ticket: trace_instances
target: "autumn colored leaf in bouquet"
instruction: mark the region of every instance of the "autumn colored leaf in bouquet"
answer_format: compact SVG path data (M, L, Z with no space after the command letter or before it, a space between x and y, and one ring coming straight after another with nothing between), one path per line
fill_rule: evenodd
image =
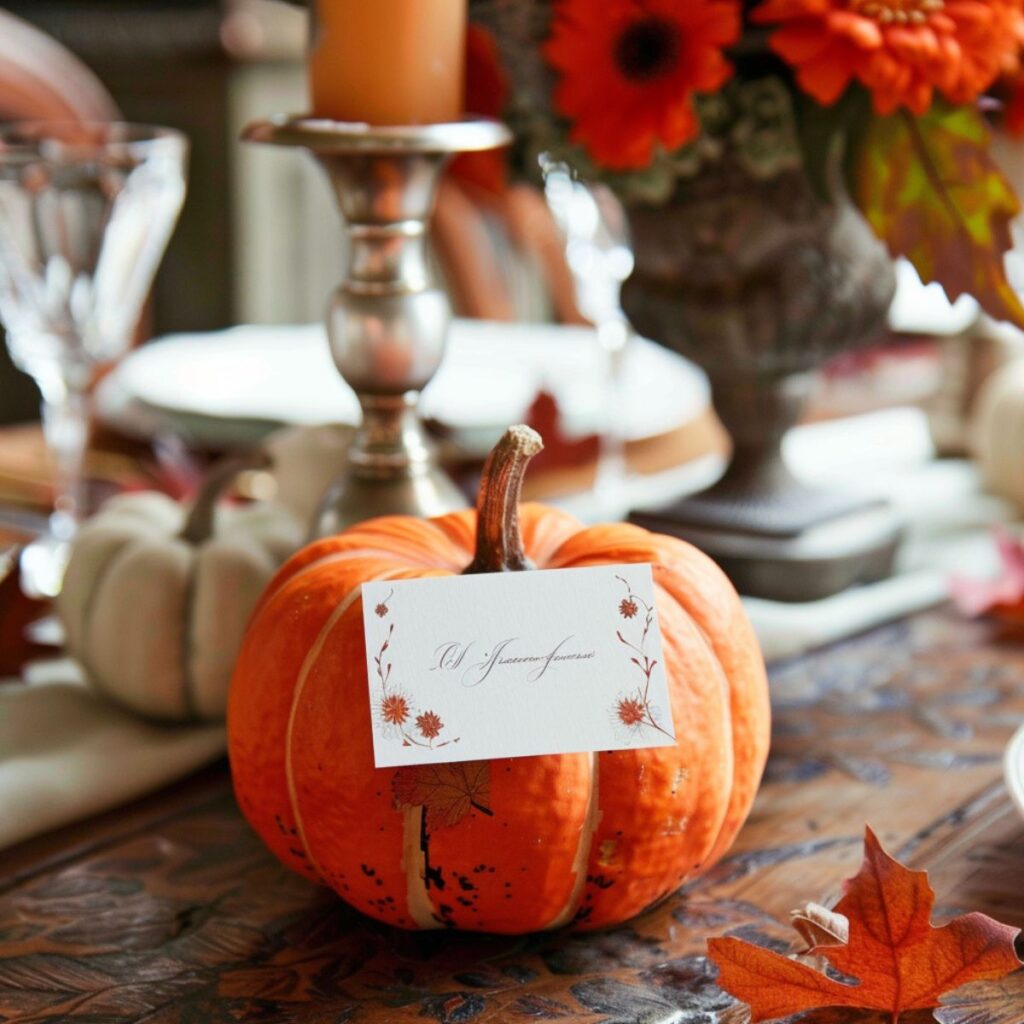
M981 112L974 106L952 107L938 100L926 114L915 117L905 111L870 121L857 155L855 190L858 206L893 255L907 257L925 282L939 281L951 302L963 295L973 296L990 316L1024 327L1024 308L1007 277L1003 258L1012 247L1011 226L1022 206L991 152L991 133Z
M750 1007L753 1022L777 1019L814 1009L847 1007L882 1012L897 1022L902 1014L937 1007L944 995L969 983L1001 978L1021 967L1014 944L1019 931L979 913L965 914L938 928L930 923L935 898L925 872L909 870L887 854L872 831L866 830L864 861L858 874L844 884L842 898L831 913L813 905L796 915L800 933L815 943L807 952L811 957L821 957L838 973L851 981L841 981L802 962L735 938L709 939L709 955L719 968L719 986Z
M973 617L987 616L1015 628L1024 628L1024 544L1006 530L996 530L994 536L1001 563L1001 572L996 578L989 580L978 580L963 576L954 577L950 583L951 594L958 608L966 615Z

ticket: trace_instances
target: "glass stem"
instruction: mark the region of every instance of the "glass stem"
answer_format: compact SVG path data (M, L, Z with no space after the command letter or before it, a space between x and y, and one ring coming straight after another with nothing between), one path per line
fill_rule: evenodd
M50 520L52 534L58 540L64 541L72 538L85 512L84 479L84 459L88 438L90 418L89 411L90 402L87 387L61 380L42 387L43 395L42 416L44 435L54 465L54 510Z
M623 503L623 487L628 475L625 440L620 423L623 398L622 373L625 351L629 338L629 329L625 322L616 321L598 327L598 334L606 364L605 388L607 408L610 412L601 435L597 472L594 489L600 500L607 508L604 515L621 516L628 511Z

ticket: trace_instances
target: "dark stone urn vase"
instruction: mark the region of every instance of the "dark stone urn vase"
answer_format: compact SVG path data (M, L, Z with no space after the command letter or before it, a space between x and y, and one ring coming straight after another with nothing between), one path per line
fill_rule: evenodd
M703 366L711 380L715 407L734 442L733 456L722 479L708 491L667 508L636 513L633 518L647 526L692 540L718 560L744 593L786 600L808 600L832 594L854 583L883 577L890 572L899 532L892 515L882 504L805 486L795 479L782 460L781 439L799 417L817 371L826 361L880 335L896 286L890 258L844 190L838 153L827 168L828 185L817 188L801 165L767 177L753 177L739 161L719 160L677 190L667 204L627 203L636 268L623 289L623 307L636 330Z
M623 309L637 331L694 361L710 374L716 408L735 444L726 475L711 490L667 508L637 512L633 518L647 526L692 540L719 561L744 593L786 600L811 600L889 573L899 533L892 514L881 503L808 488L792 477L782 460L780 441L799 416L815 372L829 359L879 335L896 287L890 258L846 192L843 157L848 134L857 133L865 115L856 96L825 109L795 88L789 70L770 49L766 32L748 25L728 56L734 73L720 89L692 97L700 133L676 150L653 146L648 163L626 169L602 165L586 143L588 135L559 108L559 73L545 57L556 11L552 0L470 0L472 20L490 33L510 88L503 112L516 136L518 167L529 176L549 157L574 169L581 181L608 187L628 212L635 268L622 293Z

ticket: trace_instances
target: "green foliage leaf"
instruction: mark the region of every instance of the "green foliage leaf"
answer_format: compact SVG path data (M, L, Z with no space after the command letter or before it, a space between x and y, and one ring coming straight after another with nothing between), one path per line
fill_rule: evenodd
M1003 257L1011 247L1010 224L1021 208L1020 202L990 154L990 133L980 113L969 106L951 108L937 103L927 115L917 118L905 112L871 121L861 141L853 179L857 202L879 237L885 241L894 256L907 256L925 282L940 282L951 301L964 294L973 296L990 316L1024 327L1024 307L1006 277Z

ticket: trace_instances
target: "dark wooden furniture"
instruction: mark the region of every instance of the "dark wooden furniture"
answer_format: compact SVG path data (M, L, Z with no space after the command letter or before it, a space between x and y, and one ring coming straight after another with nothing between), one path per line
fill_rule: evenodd
M775 731L773 756L754 812L735 849L708 875L628 926L595 935L548 934L519 938L400 933L362 919L327 893L285 872L265 851L237 812L224 765L130 807L0 853L0 1020L51 1024L80 1021L172 1024L250 1021L332 1024L349 1021L501 1024L534 1020L631 1024L742 1024L746 1015L716 988L704 951L707 936L730 932L785 949L787 912L808 899L828 900L860 861L863 825L870 822L893 853L914 867L930 870L941 915L978 908L1020 927L1024 921L1024 823L1003 788L1000 756L1012 730L1024 717L1024 646L991 628L936 611L774 668ZM818 1015L814 1021L868 1021L868 1016ZM998 1017L1000 1024L1024 1022L1024 988L1019 1016ZM982 1011L971 1024L988 1024L998 1019Z

